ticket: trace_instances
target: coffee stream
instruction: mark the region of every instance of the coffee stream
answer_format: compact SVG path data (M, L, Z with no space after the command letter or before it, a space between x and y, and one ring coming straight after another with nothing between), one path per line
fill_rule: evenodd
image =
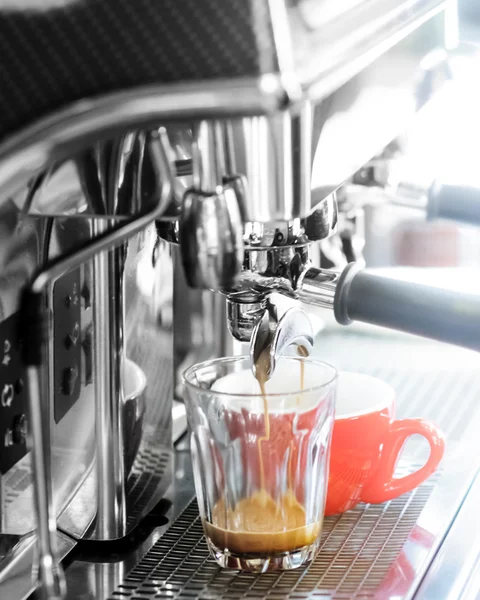
M228 508L222 498L214 507L212 513L212 523L206 523L208 536L216 547L238 554L258 554L266 555L292 551L311 544L316 540L320 532L321 523L313 523L307 526L305 510L296 498L292 473L293 439L290 446L288 470L288 490L276 501L267 490L265 483L265 473L262 450L262 444L270 440L270 421L268 399L266 387L270 362L268 351L264 351L256 361L256 377L259 383L263 404L265 428L265 435L257 439L260 476L260 489L248 497L239 501L234 509ZM305 364L300 360L300 392L304 390ZM297 350L300 357L308 357L308 350L303 346L299 346ZM301 398L297 397L296 401L297 407Z

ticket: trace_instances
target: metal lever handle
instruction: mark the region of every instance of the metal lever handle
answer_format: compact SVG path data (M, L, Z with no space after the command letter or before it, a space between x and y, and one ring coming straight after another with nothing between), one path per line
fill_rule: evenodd
M348 325L354 321L358 321L381 326L475 350L480 350L480 297L476 296L404 281L378 275L367 270L362 270L354 263L350 263L343 272L336 286L334 301L334 311L336 319L341 325Z
M228 171L233 168L231 164L231 150L228 145L226 124L219 121L202 121L196 128L193 150L193 176L194 188L186 192L183 199L179 228L183 266L188 284L192 287L212 289L230 288L241 270L243 258L243 233L242 206L244 190L241 179L233 177L225 178L231 175Z
M61 600L65 594L65 584L63 571L56 555L56 520L52 498L49 456L46 440L41 398L41 385L39 368L42 363L45 350L45 343L48 338L48 324L45 318L43 293L47 285L66 273L92 258L99 252L111 249L137 233L163 214L170 201L173 177L168 152L169 145L165 130L163 128L151 136L149 145L155 166L158 170L157 181L162 182L158 205L148 213L132 220L99 236L81 249L68 254L53 262L36 275L22 297L20 324L20 337L23 341L23 359L27 369L27 390L29 401L31 432L31 446L34 484L34 497L37 516L39 559L38 587L37 594L44 600Z

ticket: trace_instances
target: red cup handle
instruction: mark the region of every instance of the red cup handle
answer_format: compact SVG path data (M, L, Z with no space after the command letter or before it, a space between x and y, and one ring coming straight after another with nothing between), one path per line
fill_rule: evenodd
M442 433L435 425L421 419L405 419L392 422L390 429L389 436L385 443L377 472L375 474L372 481L368 482L362 492L361 497L362 501L366 503L379 504L397 497L417 487L435 471L443 457L445 448L445 441ZM415 472L400 478L393 478L398 457L407 439L413 434L419 434L426 438L430 446L430 455L425 465Z

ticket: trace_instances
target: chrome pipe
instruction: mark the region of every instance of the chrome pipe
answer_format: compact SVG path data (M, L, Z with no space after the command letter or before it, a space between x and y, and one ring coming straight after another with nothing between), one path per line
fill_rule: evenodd
M296 296L299 301L303 303L313 305L324 308L333 309L337 285L341 275L341 272L311 267L301 276L296 292Z
M30 418L30 430L32 462L34 481L34 500L37 518L38 543L38 572L37 577L39 584L38 591L40 600L63 600L66 593L66 584L63 570L57 558L56 521L53 504L51 482L50 462L47 455L49 448L45 441L46 430L45 419L42 409L40 372L36 366L29 366L27 370L27 378Z
M126 504L124 462L123 453L118 451L123 447L122 441L123 429L121 405L123 396L121 371L125 364L124 348L123 279L123 264L121 248L98 254L93 260L94 278L94 287L93 318L95 342L95 402L96 416L95 421L96 435L97 507L96 532L95 539L114 539L123 537L126 532L127 509Z

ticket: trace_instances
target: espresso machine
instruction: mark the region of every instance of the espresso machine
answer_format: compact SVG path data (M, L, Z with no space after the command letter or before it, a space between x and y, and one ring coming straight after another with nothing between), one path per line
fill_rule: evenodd
M300 339L314 341L315 328L305 315L309 305L329 309L342 326L358 320L478 351L480 341L480 301L474 296L380 276L364 269L349 198L352 185L386 185L372 165L387 164L392 142L439 102L452 77L449 65L458 43L457 6L452 0L351 0L345 4L326 0L236 0L232 1L74 0L31 3L0 1L0 237L2 266L0 300L1 401L0 412L0 598L27 598L35 589L42 599L82 597L66 586L62 560L82 545L110 548L113 541L127 542L161 500L175 493L175 443L184 429L179 372L197 360L246 351L253 357L269 345L271 373L278 355ZM121 579L148 559L147 553L115 576L97 597L133 597L135 587ZM151 539L151 547L181 533L183 517ZM441 210L456 219L456 194L443 194ZM339 238L343 249L335 260L328 245Z

